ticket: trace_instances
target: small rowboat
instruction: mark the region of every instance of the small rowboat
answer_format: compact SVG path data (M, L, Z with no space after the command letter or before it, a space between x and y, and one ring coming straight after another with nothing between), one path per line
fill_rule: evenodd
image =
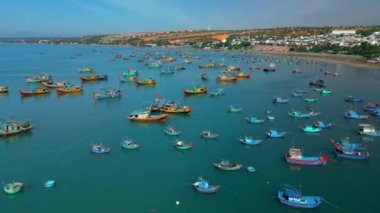
M242 164L231 163L229 160L222 160L218 163L213 163L214 166L219 169L225 171L235 171L240 170L240 169L242 166Z
M173 136L177 136L181 134L181 132L180 131L176 131L173 127L169 127L165 129L164 132L168 135Z
M141 146L140 145L135 143L131 140L124 140L121 142L121 146L126 149L137 149Z
M207 88L203 86L199 86L197 87L196 87L192 89L184 89L184 93L187 95L198 94L203 94L207 93Z
M150 114L150 111L141 111L139 112L135 112L131 113L128 117L129 120L134 121L149 122L158 121L162 121L166 120L167 116L167 114L153 115Z
M278 198L282 204L284 204L292 207L301 208L314 208L318 206L323 203L323 198L319 196L303 196L300 191L289 187L287 187L283 190L278 192Z
M263 141L260 139L253 139L253 138L249 136L244 136L246 137L242 137L238 138L239 141L244 144L249 145L257 145L261 143Z
M264 123L266 121L264 119L260 119L256 117L252 116L250 117L246 117L246 119L249 123L258 124Z
M328 156L310 157L306 157L302 155L302 150L300 149L291 148L287 154L285 156L286 161L291 164L302 165L326 165L328 160Z
M208 181L204 179L201 177L200 177L197 179L199 180L194 183L193 184L194 188L198 191L202 193L216 193L217 191L220 187L219 185L209 185Z
M49 89L37 87L38 88L33 89L35 90L29 91L19 90L20 95L23 96L38 95L49 94L51 91Z
M237 108L231 105L230 105L227 111L230 112L242 112L243 108Z
M105 147L101 144L95 144L90 147L90 151L91 153L100 154L105 154L110 152L111 148L107 147Z
M16 182L12 181L14 182L9 183L4 186L4 189L5 193L10 194L14 194L22 190L23 188L23 183L20 182Z
M92 74L94 75L84 76L80 76L81 81L85 81L83 82L90 81L105 80L109 79L108 78L108 76L106 75L98 75Z
M214 134L207 130L203 131L200 133L201 138L202 137L208 139L215 139L219 137L219 134Z
M182 150L186 150L191 149L193 145L191 143L189 144L183 143L185 142L181 140L177 140L175 144L175 148Z
M54 187L56 183L55 180L48 180L44 182L43 185L45 188L49 188Z
M286 132L279 132L276 130L268 130L270 131L266 133L267 136L273 138L279 138L284 136L288 133Z
M311 125L307 125L304 127L300 126L300 129L304 131L304 132L311 133L316 133L322 131L322 129L317 127L315 127Z

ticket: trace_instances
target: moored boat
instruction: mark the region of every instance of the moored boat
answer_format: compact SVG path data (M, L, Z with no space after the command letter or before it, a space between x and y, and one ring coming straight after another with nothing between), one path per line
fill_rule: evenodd
M54 89L64 87L66 86L67 82L56 82L55 84L52 82L41 82L41 85L45 87Z
M186 150L191 149L193 145L190 143L191 144L187 144L182 140L177 140L175 143L175 148L182 150Z
M278 192L278 198L281 203L292 207L303 208L314 208L318 206L323 203L323 198L319 196L306 196L302 195L300 191L290 187L286 187Z
M289 99L285 99L280 97L276 97L273 99L273 103L288 103Z
M323 81L325 80L313 80L315 81L310 81L309 84L310 86L323 87L327 86L327 84Z
M175 102L171 101L167 101L163 106L161 106L159 110L162 112L169 113L190 113L192 111L192 107L190 106L178 106Z
M321 131L322 129L318 127L316 127L312 125L305 125L304 127L300 126L300 129L305 132L310 133L316 133Z
M229 112L242 112L243 110L243 108L237 108L231 105L230 105L227 110Z
M331 127L332 125L332 123L323 121L318 121L314 123L313 126L319 128L323 129L327 129Z
M23 96L39 95L48 94L51 92L50 90L46 88L37 87L35 88L31 91L19 90L20 95Z
M349 110L344 114L345 118L354 119L360 119L358 120L363 119L361 120L365 119L367 119L370 117L367 115L361 115L356 112L352 110Z
M314 103L318 101L318 98L305 98L305 102Z
M201 76L201 79L204 80L208 80L209 79L207 74L205 73L204 72Z
M45 188L50 188L55 186L56 182L55 180L48 180L44 182L43 185Z
M155 121L162 121L166 120L167 116L167 114L153 115L152 116L149 110L145 111L132 112L128 117L129 120L134 121L150 122Z
M99 75L91 74L93 75L85 76L80 76L81 81L85 82L88 81L106 80L108 79L108 76L106 75Z
M263 123L264 123L265 120L264 119L260 119L254 116L250 116L252 117L246 117L246 120L250 123L258 124Z
M334 145L335 149L335 154L339 157L347 158L352 159L366 159L370 157L370 154L367 147L363 146L362 144L354 143L350 142L350 141L349 137L340 139L340 142L331 139L331 143Z
M250 74L246 74L240 71L241 72L237 72L234 76L234 77L239 78L249 78L252 76Z
M185 94L189 95L194 94L203 94L207 93L207 88L204 86L198 86L196 87L192 88L194 89L185 89L183 90Z
M167 135L176 136L180 135L182 133L179 131L177 131L173 128L175 127L168 127L164 129L164 131Z
M204 193L216 193L220 187L220 185L209 185L209 182L201 177L200 177L197 179L199 180L194 183L193 184L194 188L198 191Z
M142 81L136 79L136 85L140 86L143 85L148 85L148 86L152 85L156 85L156 80L152 78L146 78Z
M202 137L208 139L215 139L219 137L219 134L211 133L211 131L207 130L205 130L201 132L200 135Z
M6 86L0 86L0 93L7 93L8 91L8 87Z
M121 97L121 91L116 89L109 89L102 93L98 93L94 92L92 95L94 99L107 99Z
M290 148L288 153L285 156L286 161L289 163L299 165L326 165L328 160L328 156L311 157L307 157L303 156L302 151L301 149L291 148Z
M103 144L94 144L90 147L90 151L91 153L100 154L105 154L110 152L111 148L103 146Z
M234 163L232 163L228 160L221 160L221 161L217 163L213 163L213 165L217 168L221 170L228 171L235 171L240 170L240 169L242 166L242 164Z
M288 114L290 117L297 118L309 118L311 117L310 113L303 113L299 111L291 111L293 112L289 112Z
M76 86L69 83L67 83L65 87L56 88L56 91L59 93L77 93L82 91L82 87L80 86Z
M319 92L323 95L327 95L332 94L332 91L331 90L323 89Z
M21 191L23 188L23 183L19 182L18 182L12 181L14 182L9 183L4 186L4 189L5 193L10 194L14 194Z
M372 136L374 136L379 137L380 135L380 130L378 130L373 126L370 124L359 124L359 127L358 132L363 135Z
M126 149L137 149L141 146L138 144L134 143L134 141L129 139L125 139L127 140L123 140L121 143L121 146Z
M18 122L11 120L1 123L0 132L0 136L8 136L18 134L29 130L32 129L32 126L30 122L29 121L23 122Z
M217 76L217 81L221 82L236 81L237 79L237 77L236 76L230 77L226 75L222 74L224 75L221 75Z
M267 136L273 138L279 138L284 136L288 133L286 132L280 132L276 130L268 130L270 131L266 133Z
M380 104L378 103L372 104L374 103L371 103L367 104L364 108L365 111L369 111L371 112L376 110L380 110Z
M345 100L346 102L353 103L359 103L364 101L360 98L355 97L351 96L347 96Z
M254 139L250 136L246 136L238 138L239 141L244 144L249 145L257 145L261 143L263 141L260 139Z

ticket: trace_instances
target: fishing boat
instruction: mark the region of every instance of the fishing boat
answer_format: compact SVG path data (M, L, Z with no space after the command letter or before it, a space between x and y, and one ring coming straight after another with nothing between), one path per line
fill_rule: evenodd
M298 74L302 73L302 71L298 69L295 69L293 70L292 71L293 74Z
M183 90L186 95L199 94L203 94L207 93L207 88L204 86L196 86L198 87L194 87L193 89L185 89Z
M268 130L270 131L266 133L267 136L273 138L279 138L284 136L288 133L286 132L279 132L276 130Z
M187 69L183 66L179 64L177 65L176 65L174 69L177 70L183 70Z
M375 116L380 116L380 109L372 111L372 114Z
M325 71L324 75L325 74L326 75L335 77L340 76L340 74L336 72Z
M136 82L135 80L136 85L140 86L145 85L149 86L154 85L156 84L156 80L152 78L147 78L142 81L140 81L136 79Z
M257 67L249 67L250 70L259 71L261 70L261 67L259 66L255 66Z
M102 144L95 144L90 147L90 151L91 153L100 154L105 154L110 152L111 148L103 146Z
M243 108L237 108L231 105L230 105L227 110L229 112L242 112Z
M220 96L225 95L224 90L221 88L219 88L215 91L210 92L210 96Z
M367 104L364 108L365 111L369 111L371 112L376 110L380 110L380 104L378 103L371 103Z
M55 180L48 180L44 182L43 185L45 188L50 188L55 186L56 182Z
M332 123L323 121L318 121L314 123L313 126L317 128L326 129L330 128L332 125Z
M258 124L264 123L265 120L264 119L260 119L254 116L250 116L252 117L246 117L246 119L249 123Z
M160 74L164 75L169 74L174 74L174 70L170 69L168 70L162 70L161 69Z
M327 95L332 94L332 91L331 90L323 89L319 92L323 95Z
M311 157L307 157L303 156L302 151L301 149L291 148L290 148L288 153L285 154L285 158L287 162L291 164L302 165L326 165L328 160L328 156Z
M249 78L252 76L249 74L245 74L242 72L237 72L234 77L239 78Z
M31 91L19 90L20 95L23 96L39 95L48 94L51 92L50 90L46 88L37 87L35 88Z
M1 124L0 131L0 136L6 136L15 135L29 130L32 129L32 126L30 122L29 121L23 122L18 122L11 120L9 120Z
M304 95L301 93L293 92L291 96L294 97L301 97Z
M79 72L86 73L92 73L94 71L93 68L89 67L84 67L86 68L79 69Z
M128 77L122 76L120 77L120 81L121 83L128 82L134 82L138 79L137 78L136 76L130 76Z
M311 133L316 133L321 131L322 129L318 127L316 127L312 125L307 125L303 127L301 126L300 125L300 129L304 131L304 132Z
M293 91L296 93L304 94L307 93L307 90L301 89L297 89Z
M325 80L313 80L315 81L310 81L309 84L310 86L314 86L322 88L322 87L326 87L328 85L323 81Z
M204 72L201 76L201 79L204 80L208 80L208 75L205 73Z
M314 103L318 101L318 98L305 98L305 102Z
M374 136L379 137L380 135L380 130L378 130L373 126L370 124L359 124L359 127L358 132L363 135L372 136Z
M187 59L185 59L184 62L184 64L191 64L193 62L191 60Z
M275 120L275 116L271 115L267 115L266 118L271 121Z
M175 148L182 150L186 150L191 149L193 145L190 143L191 144L186 144L185 142L181 140L177 140L175 143Z
M209 182L201 177L200 177L197 179L199 180L194 183L193 184L194 188L198 191L202 193L216 193L220 187L219 185L209 185Z
M331 139L331 143L335 146L335 154L339 157L347 158L352 159L366 159L370 157L370 154L367 147L363 146L362 144L354 143L350 142L350 141L349 137L340 139L340 142Z
M160 107L160 111L162 112L169 113L190 113L192 111L192 107L190 106L180 106L174 102L173 101L169 101L164 104L164 105Z
M107 80L108 78L108 76L106 75L101 75L91 74L93 75L85 76L80 76L81 81L85 82L88 81L94 81L103 80Z
M276 103L274 104L279 103L288 103L289 99L285 99L280 97L276 97L273 99L273 103Z
M370 117L367 115L361 115L356 112L352 110L349 110L344 114L345 118L352 119L357 119L362 120L367 119Z
M8 87L6 86L0 86L0 93L7 93L8 91Z
M254 139L250 136L246 136L238 138L239 141L244 144L249 145L257 145L261 143L263 141L260 139Z
M52 76L50 75L43 74L39 74L31 77L25 77L25 81L28 83L38 83L46 81L47 82L52 81Z
M236 81L237 79L237 77L236 76L230 77L226 75L222 74L222 75L217 76L217 81L219 82L223 82Z
M198 67L201 69L207 69L214 68L214 64L207 64L205 65L199 65Z
M222 160L218 163L213 163L213 165L217 168L221 170L228 171L236 171L241 169L242 165L243 164L232 163L228 160Z
M309 112L309 115L313 117L319 116L321 113L322 112L318 112L313 111ZM312 110L313 109L308 106L308 110Z
M14 182L9 183L4 186L4 189L5 193L10 194L14 194L21 191L23 188L23 183L19 182L18 182L12 181Z
M322 204L323 200L323 198L319 196L303 196L300 191L290 187L286 187L278 192L278 198L281 203L292 207L301 208L315 208L321 204Z
M289 112L288 114L290 117L297 118L309 118L311 117L310 113L303 113L299 111L291 111L293 112Z
M219 137L219 134L211 133L211 131L207 130L205 130L201 132L200 135L202 137L208 139L215 139Z
M152 63L148 63L148 67L150 68L154 68L152 69L157 68L161 68L161 63L157 62L150 62Z
M132 112L128 117L129 120L134 121L148 122L159 121L165 121L167 117L167 114L153 115L152 116L149 110L145 110L147 111L140 111Z
M64 87L66 86L67 82L56 82L55 84L52 82L41 82L41 85L48 88L54 89Z
M128 77L138 76L138 71L137 70L129 69L121 74L123 75L121 76Z
M173 128L175 127L168 127L164 129L164 132L168 135L173 136L177 136L181 134L181 132L179 131L177 131Z
M364 101L360 98L355 97L351 96L347 96L345 100L346 102L353 103L360 103Z
M82 91L82 87L80 86L76 86L69 83L67 83L65 87L56 88L56 91L59 93L77 93Z
M121 91L116 89L110 89L108 90L107 90L103 93L95 93L95 91L92 95L94 99L108 99L121 97Z
M137 149L141 146L138 144L134 143L134 141L129 139L125 139L127 140L123 140L121 143L121 146L126 149Z
M276 69L276 65L272 63L270 63L267 67L263 69L263 71L268 72L274 72Z

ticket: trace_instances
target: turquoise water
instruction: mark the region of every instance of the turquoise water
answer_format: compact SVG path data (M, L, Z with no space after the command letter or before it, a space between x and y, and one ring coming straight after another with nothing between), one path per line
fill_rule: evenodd
M250 212L300 212L280 204L275 198L277 191L287 184L301 186L304 195L321 195L328 201L313 211L318 212L335 212L340 208L347 212L373 212L380 211L377 201L380 158L378 154L380 148L379 139L359 136L356 132L358 121L344 119L343 114L348 109L362 111L363 104L350 104L343 102L347 95L362 97L367 102L380 102L379 89L380 71L271 55L265 56L277 65L277 71L273 73L250 71L249 66L264 65L262 54L253 54L182 50L202 58L186 66L186 70L177 72L171 76L160 76L158 70L148 68L137 60L146 51L158 52L177 58L176 62L164 65L164 69L184 61L172 49L138 49L137 57L126 60L111 60L117 51L127 56L137 49L118 47L96 47L97 51L92 46L15 45L1 44L0 49L0 85L9 85L10 94L0 95L0 117L5 118L12 117L16 120L30 120L35 127L30 133L0 139L0 180L2 184L15 180L27 185L22 193L11 196L0 193L0 212L24 212L31 209L35 212ZM109 81L83 84L84 92L80 94L57 96L56 92L40 97L19 98L18 90L33 88L25 83L24 77L38 73L47 73L53 75L54 79L80 83L78 69L86 66L92 66L98 74L108 74ZM192 115L170 115L165 123L134 124L125 118L131 112L145 107L155 98L157 91L168 100L174 100L193 107ZM334 156L329 139L349 136L354 140L368 145L372 155L369 160L360 161L339 159ZM290 97L293 89L309 89L308 96L316 96L320 100L313 106L315 111L323 112L319 117L310 119L292 119L287 115L292 109L306 111L306 105L302 98L292 98L287 105L273 105L272 100L274 96ZM200 70L197 65L209 63L210 60L235 66L252 75L252 79L243 79L235 83L218 84L215 79L222 69ZM307 156L327 155L331 158L326 166L291 166L284 161L283 156L292 145L303 149ZM138 69L141 77L154 77L158 82L155 87L137 87L133 84L119 84L118 77L128 68ZM237 141L238 137L249 134L256 138L265 138L265 132L272 128L288 132L284 139L269 139L257 146L244 146ZM211 92L222 86L226 92L225 96L212 98L206 95L185 97L182 90L201 83L205 84ZM224 159L256 167L257 173L248 173L243 169L237 172L223 172L213 167L211 163ZM181 138L194 144L193 150L179 151L173 147L175 138L163 134L163 127L170 124L182 132ZM221 188L214 196L197 193L191 185L199 176L203 176L213 184L221 184ZM299 130L299 126L318 120L334 122L333 128L317 134L308 135ZM94 91L100 91L100 87L121 89L123 98L103 101L94 101L91 96ZM321 96L308 87L308 82L317 78L325 79L334 94L327 96ZM247 124L245 117L253 115L263 118L266 110L272 110L277 119L260 125ZM100 142L113 148L109 155L95 155L88 152L89 145ZM120 146L121 140L127 136L143 146L137 151L123 150ZM221 135L217 140L202 140L198 134L206 128ZM41 186L46 179L56 179L56 188L46 189ZM242 113L226 113L229 105L245 108ZM341 73L339 77L324 76L321 69ZM200 76L206 71L210 78L209 82L202 82ZM304 74L294 75L290 72L295 68L302 70ZM379 128L379 118L371 118L370 122ZM256 64L245 61L257 57Z

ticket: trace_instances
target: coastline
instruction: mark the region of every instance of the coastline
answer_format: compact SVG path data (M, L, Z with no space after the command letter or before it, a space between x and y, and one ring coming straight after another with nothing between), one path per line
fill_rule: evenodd
M275 54L279 55L294 56L306 59L308 59L316 61L324 61L330 63L347 65L362 68L366 68L380 71L380 63L372 63L367 61L367 60L360 56L345 55L323 54L310 53L294 52L286 52L266 51L257 51L259 52Z

